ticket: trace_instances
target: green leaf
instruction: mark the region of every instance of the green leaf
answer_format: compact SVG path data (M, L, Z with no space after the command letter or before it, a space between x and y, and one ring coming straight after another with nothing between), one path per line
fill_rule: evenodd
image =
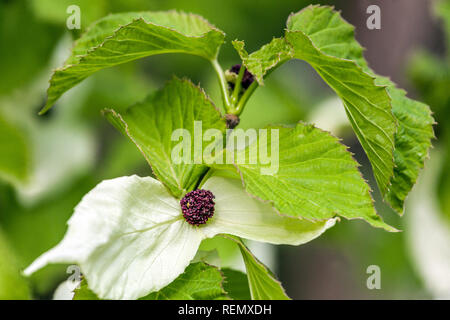
M325 54L341 59L348 59L354 61L367 74L375 78L376 86L385 86L389 95L392 112L397 122L398 126L394 136L394 171L388 182L385 175L391 171L380 172L381 164L367 147L359 135L348 109L347 102L343 99L351 122L371 162L377 182L384 197L397 212L402 213L405 198L412 188L416 181L420 170L422 168L434 135L432 127L434 121L428 106L408 98L403 90L397 88L389 79L378 76L369 68L363 56L363 50L354 37L354 27L343 20L338 13L327 7L311 7L291 17L288 22L288 29L293 30L303 30L315 46ZM382 123L379 112L367 118L376 123L380 124L380 128L391 136L394 126L384 119ZM369 131L361 130L362 134L366 135Z
M28 142L24 134L16 127L8 122L0 114L0 178L7 180L9 182L25 182L29 175L30 156Z
M274 38L270 43L263 46L258 51L254 52L249 55L245 50L243 41L233 41L232 44L239 54L245 67L253 74L260 85L263 85L263 79L267 72L280 65L291 58L292 58L293 52L291 52L291 48L284 38Z
M296 14L290 16L287 24L286 39L292 46L294 50L294 57L308 62L338 95L343 101L350 122L372 165L375 178L383 194L387 194L393 172L394 164L393 158L394 136L396 129L396 120L392 114L390 98L385 87L376 85L374 76L364 71L361 65L365 64L361 48L354 38L354 27L343 20L338 12L333 11L331 7L310 6ZM358 58L351 61L352 56Z
M222 284L223 284L223 275L216 267L200 262L189 265L185 272L179 276L176 280L161 290L144 297L140 300L224 300L228 298Z
M226 237L228 237L235 241L239 247L246 267L249 286L252 300L289 300L289 299L280 283L269 269L257 259L243 243L239 238L227 235Z
M234 151L234 164L241 175L247 191L258 198L270 202L283 215L316 221L333 218L337 215L350 219L360 218L365 220L375 227L382 227L390 231L396 230L389 226L376 214L370 194L370 188L361 176L357 168L358 164L351 156L346 147L339 143L338 139L328 133L309 125L299 123L295 128L277 127L268 127L266 131L260 131L258 139L249 144L246 148ZM247 159L256 158L260 144L269 146L268 164L264 164L260 155L256 161L241 161Z
M47 92L48 98L46 105L40 113L46 112L62 94L92 74L102 69L149 56L167 53L183 53L195 55L211 60L216 58L219 48L224 40L224 33L211 25L201 17L191 14L170 11L168 12L137 12L116 14L110 15L98 21L76 42L71 55L64 66L56 70L50 81L50 86Z
M416 182L420 169L422 168L434 135L432 127L434 120L428 106L408 98L403 90L399 89L389 79L378 76L369 68L363 56L363 50L354 37L354 27L343 20L338 12L334 12L330 7L312 6L290 17L286 37L296 50L296 57L302 58L312 64L328 84L334 88L343 101L351 123L372 165L375 177L382 194L394 210L402 214L405 198ZM364 98L367 103L353 99L353 95L349 95L346 89L350 90ZM394 170L392 173L391 152L393 140L394 142ZM333 79L335 75L339 76L339 84ZM384 89L389 94L389 100L385 96ZM375 78L375 88L371 78ZM395 118L392 119L391 110Z
M193 190L199 178L207 169L206 165L182 162L178 165L172 161L172 153L175 147L180 144L179 140L171 141L172 133L177 129L185 129L190 132L191 150L191 159L193 163L196 157L194 139L198 132L194 132L195 121L202 121L202 127L203 131L214 128L224 132L226 128L225 122L203 91L188 81L174 78L160 91L150 96L143 102L130 107L126 112L121 114L111 109L105 111L108 120L132 140L143 154L152 168L155 174L166 186L175 197L180 197L189 191ZM204 148L208 144L204 143Z
M407 196L416 182L420 171L424 166L424 162L428 155L428 151L431 146L431 140L434 136L433 128L434 120L431 114L430 108L426 105L417 101L408 98L405 91L397 88L388 79L380 78L376 81L380 83L385 83L389 86L388 91L392 99L393 112L398 121L399 126L395 136L395 141L394 158L395 162L394 175L391 180L391 185L385 198L396 212L403 215L404 206L404 202Z
M14 253L8 243L1 229L0 230L0 300L24 300L30 298L30 293L28 285L24 278L20 274L18 264Z
M223 287L223 275L216 267L200 262L190 264L180 276L171 283L159 291L150 294L138 300L220 300L229 299ZM75 292L73 300L97 300L99 299L88 287L87 283L84 279L81 285Z
M83 279L79 287L74 290L74 293L73 300L101 300L93 291L89 289L87 281Z
M225 278L224 284L224 288L228 295L234 300L250 300L251 298L247 275L242 272L228 268L222 268L221 270Z

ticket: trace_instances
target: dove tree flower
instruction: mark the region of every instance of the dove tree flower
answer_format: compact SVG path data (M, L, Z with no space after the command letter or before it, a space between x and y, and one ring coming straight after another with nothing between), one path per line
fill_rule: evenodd
M359 44L354 39L353 28L330 7L311 6L289 17L285 34L249 55L245 50L243 41L232 41L243 62L224 73L217 60L218 51L226 35L199 16L171 11L114 14L99 20L76 42L71 56L63 67L55 71L50 82L47 103L42 112L47 111L62 94L90 75L102 69L140 58L165 53L183 53L199 56L210 61L218 77L225 114L221 113L203 90L189 81L174 78L161 89L123 111L105 108L103 115L136 145L152 168L155 178L132 176L103 181L82 199L68 223L67 233L59 244L38 258L24 272L30 274L50 263L75 263L80 266L88 287L97 296L104 299L171 298L226 298L221 282L222 276L205 264L192 263L202 240L222 235L236 241L246 266L250 291L252 299L284 299L288 297L275 277L245 246L241 238L276 244L300 245L319 236L340 218L361 219L376 227L396 232L376 214L368 185L359 172L357 163L339 139L313 125L300 122L294 127L272 126L238 148L229 148L223 143L239 123L239 118L252 94L274 69L290 59L300 59L309 63L342 100L348 119L369 159L381 194L394 210L402 214L404 201L416 180L430 145L433 121L428 106L410 99L389 80L376 75L366 64ZM276 170L268 170L271 166L261 154L278 151ZM189 132L181 142L172 140L172 133L180 128ZM213 130L213 135L197 136L194 127L200 120L204 131ZM173 160L174 150L180 151L180 157L191 161ZM184 142L201 148L179 149ZM218 161L222 156L232 161ZM211 142L197 144L198 139ZM216 280L203 281L207 276ZM277 148L266 147L276 143ZM205 292L218 294L205 296Z
M184 271L196 254L202 240L220 234L229 234L253 240L279 244L299 245L316 237L334 224L334 219L324 222L312 222L277 215L269 204L265 204L248 196L238 179L228 178L215 175L206 181L203 188L215 194L215 211L213 217L204 225L196 226L189 223L183 216L179 201L170 194L161 182L150 177L129 176L103 181L83 198L69 222L69 229L61 243L37 259L25 272L31 273L48 263L76 263L80 265L90 287L98 296L108 299L136 299L163 288L172 282Z

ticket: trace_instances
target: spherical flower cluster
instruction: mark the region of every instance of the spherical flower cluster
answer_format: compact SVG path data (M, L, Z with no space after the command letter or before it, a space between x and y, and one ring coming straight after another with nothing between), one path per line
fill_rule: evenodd
M214 213L214 208L215 204L214 199L215 197L212 192L208 190L198 189L188 193L180 200L180 204L182 209L183 215L185 219L189 224L197 226L206 223L208 219L212 217Z

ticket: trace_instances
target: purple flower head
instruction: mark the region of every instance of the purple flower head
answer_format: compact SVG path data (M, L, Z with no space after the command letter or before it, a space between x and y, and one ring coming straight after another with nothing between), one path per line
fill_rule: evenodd
M247 89L251 84L254 80L254 77L252 73L251 73L246 69L244 73L243 78L241 84L244 89ZM241 67L241 64L237 64L233 66L232 66L230 70L232 72L238 75Z
M183 215L185 219L189 224L197 226L206 223L208 219L212 217L214 213L214 209L215 203L213 199L215 198L212 192L208 190L198 189L188 193L180 200L180 204L182 209Z

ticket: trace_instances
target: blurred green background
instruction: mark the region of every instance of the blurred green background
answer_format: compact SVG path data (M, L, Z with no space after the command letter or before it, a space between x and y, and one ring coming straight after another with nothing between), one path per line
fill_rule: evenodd
M404 232L388 233L360 221L343 221L315 241L299 247L277 247L252 245L257 255L275 271L291 297L295 299L395 299L450 298L450 94L450 1L414 0L379 1L353 0L330 1L282 0L239 1L181 0L150 1L146 0L0 0L0 299L50 299L58 285L68 277L65 266L50 266L27 279L20 277L20 271L42 253L60 241L66 229L66 222L82 196L102 180L130 174L151 175L151 170L134 145L114 130L100 114L101 109L107 107L124 108L140 100L160 86L173 75L190 78L201 85L220 107L221 100L211 65L200 58L181 55L155 56L102 71L86 80L63 96L49 113L39 117L36 112L43 106L51 70L60 65L69 54L72 43L95 20L112 12L175 9L200 14L227 34L227 40L218 58L224 68L240 62L230 40L246 40L246 50L251 52L283 33L287 16L312 3L333 4L349 22L355 25L357 38L366 49L366 58L376 72L390 77L409 92L409 96L429 103L437 121L435 146L417 187L410 197L404 217L400 218L380 200L367 158L351 130L339 102L332 92L309 66L298 61L287 63L278 69L255 94L242 116L242 128L308 121L341 137L362 165L361 170L372 186L378 210L385 220ZM382 30L367 30L367 8L372 3L381 7ZM81 8L81 30L67 30L67 7L74 4ZM367 267L377 264L381 271L381 290L367 289ZM232 264L234 252L226 242L211 241L202 246L208 250L218 246L222 258Z

